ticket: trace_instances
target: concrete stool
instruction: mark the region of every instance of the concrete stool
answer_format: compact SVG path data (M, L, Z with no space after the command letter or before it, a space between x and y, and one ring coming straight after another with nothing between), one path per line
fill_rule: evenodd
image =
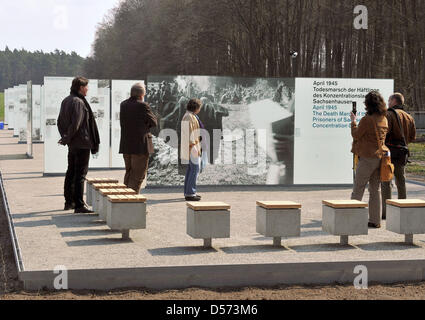
M92 206L92 185L95 183L118 183L118 180L116 179L102 178L86 178L86 203L91 206Z
M425 200L411 199L403 200L399 200L387 200L387 208L386 229L392 232L405 235L405 242L408 244L413 244L413 234L425 234Z
M100 195L100 199L98 202L97 208L96 208L99 215L99 219L103 221L106 221L107 213L107 209L108 201L107 196L110 195L136 195L137 193L133 189L127 188L120 188L118 189L99 189L98 192Z
M212 248L212 238L230 238L230 205L222 202L187 202L187 234L195 239L204 239L204 248Z
M355 200L324 200L322 210L323 216L322 227L323 231L327 232L333 235L339 235L341 245L348 245L348 236L359 235L368 235L368 204L366 203Z
M273 237L273 246L281 246L282 237L299 237L301 232L301 204L289 201L257 201L256 218L256 231L266 237Z
M120 230L122 233L122 239L126 240L130 239L130 230L141 229L146 229L146 198L142 195L107 195L108 202L107 207L107 216L106 218L108 226L113 230Z
M97 192L101 189L108 189L127 188L127 186L123 184L117 183L96 183L92 185L92 208L94 212L98 213L98 204L100 200L101 196L99 192Z

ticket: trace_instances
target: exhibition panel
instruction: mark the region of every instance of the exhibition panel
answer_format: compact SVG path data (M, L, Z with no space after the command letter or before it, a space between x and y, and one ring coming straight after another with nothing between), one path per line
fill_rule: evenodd
M27 84L21 85L15 87L15 97L14 101L15 105L14 112L14 136L19 137L19 143L26 143L27 118L28 107L27 104Z
M15 110L16 102L15 104L16 91L14 87L8 89L8 96L7 105L5 105L5 109L7 106L8 112L8 129L10 130L14 130L15 122Z
M131 88L134 84L139 82L144 83L144 81L140 80L111 80L111 103L112 109L111 132L111 168L125 168L123 157L119 152L120 139L121 135L120 116L120 105L122 102L130 97Z
M350 125L350 116L353 106L353 102L357 102L358 120L365 115L365 109L364 102L366 94L373 90L379 91L386 101L393 92L394 86L394 80L378 79L336 79L314 78L296 78L295 105L295 121L294 184L353 184L353 154L351 153L352 141Z
M4 124L8 125L8 116L9 112L8 107L8 99L9 89L5 89L4 92Z
M38 142L42 141L41 132L41 86L39 85L32 85L32 136L33 142Z
M28 81L27 84L27 113L26 111L27 120L26 133L25 135L27 147L27 151L26 153L29 158L33 158L33 138L32 134L33 128L33 92L32 81Z
M44 99L46 133L44 146L45 154L44 160L45 164L44 174L62 174L66 172L67 166L67 148L58 144L58 142L61 138L57 127L57 120L63 99L69 95L73 78L44 77ZM109 151L110 131L109 127L110 111L110 87L109 80L89 80L89 89L86 99L89 103L95 116L99 131L101 143L99 153L90 160L90 168L109 168Z
M41 85L40 88L40 141L44 142L45 137L46 125L46 121L45 104L44 99L45 101L44 90L44 85Z
M151 158L150 169L148 173L148 183L154 185L183 185L185 172L185 167L179 160L181 121L186 111L186 105L190 98L200 98L203 104L199 117L205 129L202 143L207 159L203 159L208 163L199 178L197 183L207 185L273 185L293 183L293 132L294 79L276 78L243 78L208 76L188 76L149 76L147 101L158 118L159 127L154 132L155 153Z

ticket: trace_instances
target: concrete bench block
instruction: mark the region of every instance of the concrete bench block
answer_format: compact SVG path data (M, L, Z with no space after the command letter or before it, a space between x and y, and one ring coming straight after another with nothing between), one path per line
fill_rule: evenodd
M188 202L187 215L187 234L195 239L204 239L204 247L212 247L212 238L230 238L230 206L226 204L217 202L213 203L196 203Z
M87 180L86 183L86 201L87 205L92 206L92 183L89 183Z
M99 214L99 201L101 200L102 196L99 191L101 189L112 189L123 188L127 188L126 185L118 183L96 183L92 185L92 208L95 213Z
M411 244L413 243L413 234L425 234L425 201L413 199L407 200L387 200L387 210L386 229L392 232L405 235L405 242Z
M116 179L104 178L86 178L86 203L92 207L93 191L92 185L96 183L118 183L118 180Z
M368 204L358 201L353 200L351 201L324 201L322 209L323 218L322 219L322 228L325 232L342 237L341 238L341 244L348 244L348 236L359 235L368 235Z
M100 188L99 193L101 196L100 201L99 199L97 210L99 214L99 220L106 221L107 219L108 195L136 195L136 191L132 189L128 188L123 188L121 189L101 189Z
M274 237L274 245L280 246L282 237L299 237L301 233L301 205L291 202L263 202L257 201L256 218L256 231L260 234L266 237Z
M106 221L108 226L113 230L118 230L122 231L123 239L129 239L129 230L144 229L146 228L146 217L147 213L146 208L146 199L141 195L120 195L114 196L108 196L107 213Z

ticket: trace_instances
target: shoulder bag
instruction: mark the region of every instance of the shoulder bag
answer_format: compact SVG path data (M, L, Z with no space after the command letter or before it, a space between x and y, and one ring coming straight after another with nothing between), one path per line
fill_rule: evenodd
M381 182L388 182L392 181L394 174L394 166L391 161L391 158L389 154L383 150L384 141L380 140L376 123L374 120L375 131L377 139L378 145L382 158L381 157L380 172L380 178Z

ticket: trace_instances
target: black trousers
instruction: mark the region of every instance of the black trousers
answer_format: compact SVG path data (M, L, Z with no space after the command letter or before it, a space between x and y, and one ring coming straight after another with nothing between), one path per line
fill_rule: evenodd
M88 170L90 155L90 149L75 149L69 148L68 155L68 168L66 174L64 186L64 192L65 202L68 204L75 203L75 208L81 208L85 206L85 203L83 199L84 189L84 184L85 180Z

